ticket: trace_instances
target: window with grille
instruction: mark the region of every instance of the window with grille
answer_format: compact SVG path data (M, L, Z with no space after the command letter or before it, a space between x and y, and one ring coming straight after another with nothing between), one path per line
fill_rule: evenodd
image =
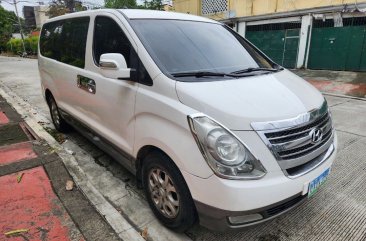
M342 25L345 26L362 26L366 25L366 17L352 17L348 18L343 18L342 21ZM334 21L334 19L327 19L323 20L314 20L313 23L313 27L316 28L324 28L335 27L336 25Z
M226 12L228 8L228 1L226 0L202 0L202 14L204 15L209 14L213 14L217 13Z
M248 25L246 29L248 31L265 31L278 30L297 29L301 28L301 23L299 22L286 22L282 23L265 24L259 25Z

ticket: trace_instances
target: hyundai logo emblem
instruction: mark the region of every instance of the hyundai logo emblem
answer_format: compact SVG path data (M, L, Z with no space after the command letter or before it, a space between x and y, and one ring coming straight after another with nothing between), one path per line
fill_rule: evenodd
M320 128L316 128L312 130L309 134L311 138L311 142L314 144L320 142L322 140L323 134L322 130L318 129Z

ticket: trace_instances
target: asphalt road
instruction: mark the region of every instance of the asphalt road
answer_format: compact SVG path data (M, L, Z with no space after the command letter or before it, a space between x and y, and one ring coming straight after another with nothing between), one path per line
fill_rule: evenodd
M65 137L68 141L62 145L76 152L79 165L92 181L94 186L112 203L114 207L124 213L135 224L138 229L149 227L150 236L152 240L185 240L189 238L193 240L258 240L262 241L267 240L366 240L366 134L366 101L330 96L326 96L332 112L338 136L339 144L338 154L329 178L325 184L315 195L298 207L276 219L238 232L218 233L209 231L202 227L197 226L188 231L185 235L175 235L159 225L151 213L141 191L136 188L134 178L127 171L82 137L77 133L71 133ZM9 58L0 57L0 88L9 88L35 108L38 114L43 115L50 119L48 109L41 96L37 64L36 60Z

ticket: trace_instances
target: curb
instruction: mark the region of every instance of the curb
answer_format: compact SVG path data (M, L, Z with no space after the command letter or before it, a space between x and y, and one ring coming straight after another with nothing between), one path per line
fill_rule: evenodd
M358 97L349 96L347 95L337 94L326 92L320 92L324 95L332 96L337 97L344 98L353 99L357 100L366 101L366 98Z
M46 118L40 115L35 115L36 111L27 103L7 87L2 85L0 89L0 95L20 114L24 120L39 137L43 139L52 147L62 160L70 174L81 191L87 198L98 212L104 217L112 228L122 240L145 241L137 231L103 196L90 182L86 177L85 173L79 166L74 156L70 154L38 123L47 123L48 121Z

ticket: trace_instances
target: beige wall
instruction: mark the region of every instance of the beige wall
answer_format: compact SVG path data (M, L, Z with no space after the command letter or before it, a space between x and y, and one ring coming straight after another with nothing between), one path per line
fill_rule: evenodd
M229 10L235 12L235 17L251 16L256 15L268 14L278 12L284 12L303 9L328 6L332 6L344 4L353 4L357 1L357 3L366 2L366 0L232 0L228 0L228 4ZM173 0L173 4L175 11L180 12L189 13L197 15L201 15L201 10L200 8L201 0ZM207 16L216 19L228 18L226 13L217 14Z
M246 16L250 14L252 10L252 1L254 0L229 0L229 10L234 11L236 16Z
M163 5L163 10L166 11L173 11L174 9L171 5L167 4Z
M201 15L200 6L200 0L173 0L173 7L177 12L188 13L196 15ZM178 10L177 8L178 6Z

